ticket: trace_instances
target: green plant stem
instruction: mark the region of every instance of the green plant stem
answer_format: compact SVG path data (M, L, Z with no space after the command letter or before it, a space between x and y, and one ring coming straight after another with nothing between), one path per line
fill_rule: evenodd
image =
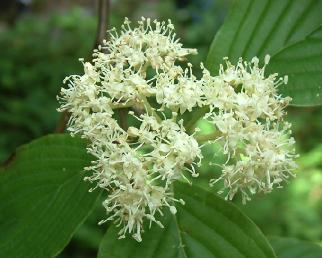
M200 108L194 112L192 117L185 125L185 129L186 127L187 132L192 133L194 129L196 124L199 120L202 117L209 111L209 107L207 106L205 106Z
M120 103L119 104L111 103L110 105L112 109L122 109L129 108L133 106L133 102L127 102L126 104Z
M145 107L148 114L154 116L160 124L161 121L162 123L162 120L160 116L159 116L155 110L150 104L145 96L141 96L141 99Z
M220 131L216 131L208 134L200 135L196 135L195 138L198 142L202 142L214 140L219 139L217 138L221 136L221 135Z

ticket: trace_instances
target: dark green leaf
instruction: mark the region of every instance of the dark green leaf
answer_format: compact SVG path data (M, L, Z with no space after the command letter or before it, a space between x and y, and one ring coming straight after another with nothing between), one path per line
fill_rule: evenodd
M242 0L234 2L230 12L223 25L215 37L210 49L206 63L209 70L214 74L218 73L219 65L223 62L222 58L226 56L232 61L236 62L240 56L249 61L253 56L257 56L262 60L266 54L272 55L272 63L276 64L269 70L283 74L290 71L290 79L289 84L282 89L284 93L294 98L292 104L297 105L309 105L322 104L322 98L316 94L322 93L322 84L320 71L322 64L321 58L322 46L319 42L321 33L317 32L307 40L304 39L319 27L322 22L322 17L321 13L322 5L322 1L316 0L287 0L283 1L275 0ZM286 61L286 57L292 61L291 66L293 70L288 70L286 64L281 62ZM300 50L300 54L293 56L296 50ZM274 61L275 58L283 61Z
M85 144L82 140L65 135L49 135L19 148L14 159L7 167L0 170L0 257L22 257L26 258L49 257L55 256L64 248L79 225L85 220L92 208L100 192L88 193L89 184L83 181L84 174L83 167L89 165L91 158L86 152Z
M270 237L269 240L273 247L276 253L279 258L322 258L322 248L316 244L304 241L300 241L295 239L284 238L278 237Z
M268 68L269 73L273 73L277 70L280 75L288 75L289 79L289 84L280 89L283 94L288 96L292 96L293 102L299 105L316 105L322 103L322 26L305 39L285 48L274 56Z
M181 198L187 203L183 206L177 204L177 212L176 216L167 213L162 219L165 228L161 229L157 225L153 225L151 229L147 227L146 231L143 235L143 242L139 243L131 238L121 240L117 240L117 234L118 228L112 226L107 232L100 246L98 258L147 258L208 258L212 257L233 258L237 258L241 257L254 258L275 257L274 253L267 241L263 235L253 222L248 219L241 211L232 204L213 194L197 187L182 183L175 184L175 192L176 198Z

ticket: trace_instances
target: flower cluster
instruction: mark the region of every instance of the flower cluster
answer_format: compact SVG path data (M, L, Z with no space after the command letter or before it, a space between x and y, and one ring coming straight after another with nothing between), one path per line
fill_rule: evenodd
M278 78L276 73L265 78L265 68L269 61L270 56L266 55L264 67L260 68L258 58L254 57L250 63L241 60L234 66L226 59L226 68L220 67L219 76L212 78L206 70L203 76L208 85L207 100L210 106L210 112L204 117L216 127L219 136L217 140L223 142L223 152L228 155L227 163L222 166L222 176L210 182L215 183L223 178L225 187L229 189L227 198L231 200L238 191L242 192L243 202L250 200L249 194L253 194L259 191L270 192L275 184L280 188L280 183L288 178L296 167L295 159L294 139L290 137L290 124L282 120L285 114L284 109L291 99L287 97L283 98L277 92L277 87L287 83L288 77Z
M137 241L141 241L141 233L144 219L157 223L162 226L156 217L156 213L162 213L161 208L166 205L172 213L177 212L173 203L180 200L173 198L171 187L172 182L184 177L184 170L196 176L194 165L198 165L202 156L198 143L193 136L187 134L181 120L177 121L177 115L176 110L183 112L187 109L191 110L191 103L186 107L178 94L184 95L184 86L187 81L193 86L195 78L188 70L184 70L175 63L182 60L189 54L196 53L195 49L186 49L176 40L171 22L163 23L142 18L137 28L131 28L129 20L125 20L119 35L114 29L110 33L111 40L102 44L93 54L93 63L83 62L84 68L84 75L65 78L69 88L63 88L59 99L61 103L60 111L68 111L71 115L68 125L68 129L72 135L76 133L89 140L88 152L97 158L86 170L92 171L92 175L84 178L92 182L96 182L96 186L107 190L108 196L103 204L109 216L106 220L101 221L113 220L123 226L119 233L121 238L130 233ZM116 118L116 109L133 107L129 113L136 121L133 126L126 128L120 126ZM169 108L173 111L172 117L163 119L150 104L148 98L153 97L162 106ZM180 85L181 92L179 93L176 85ZM172 100L171 96L176 96L177 100Z
M97 184L92 190L98 187L106 190L108 195L103 204L109 217L99 223L114 220L121 228L119 232L120 239L129 233L139 242L145 220L162 225L156 216L162 213L162 207L168 207L171 213L176 213L175 202L184 202L173 197L171 185L174 181L182 179L189 180L188 175L198 176L195 168L201 164L202 156L197 133L188 134L180 115L199 107L208 106L210 111L203 117L211 122L216 130L214 140L222 143L223 151L227 156L227 163L222 166L222 175L211 183L222 180L229 191L227 198L231 199L238 192L242 192L245 201L249 199L249 195L258 191L268 192L287 178L295 167L294 158L293 139L289 137L290 132L288 123L283 122L284 110L290 100L277 94L277 87L281 84L286 83L286 79L278 79L276 74L264 77L265 66L260 68L256 57L250 63L239 61L236 66L226 61L226 67L221 67L218 76L213 76L201 65L203 72L202 78L198 79L193 75L192 65L186 62L186 56L197 53L195 49L184 48L175 36L173 24L142 18L137 27L131 28L129 20L125 20L120 33L114 29L110 31L110 41L105 41L98 49L94 50L92 63L82 61L84 68L84 75L75 75L65 78L68 88L62 88L59 100L61 104L59 112L66 111L70 113L68 128L71 135L79 134L90 142L87 149L95 158L91 166L84 168L92 173L84 179ZM123 119L119 112L119 108L127 110L131 122L129 126L118 122ZM185 64L187 68L182 68L181 64ZM265 64L269 61L266 57Z

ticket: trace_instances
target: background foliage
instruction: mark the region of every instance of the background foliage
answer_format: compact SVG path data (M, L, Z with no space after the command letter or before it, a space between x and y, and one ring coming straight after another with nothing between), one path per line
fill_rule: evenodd
M44 1L34 1L33 5L16 12L14 17L5 17L0 26L0 46L1 52L0 71L0 159L3 163L18 146L35 138L54 131L60 115L55 110L57 106L56 96L66 75L81 73L81 67L77 61L79 57L88 58L93 45L96 31L96 13L91 4L83 5L75 3L68 6L56 4L55 8ZM283 189L278 190L269 195L255 197L247 206L240 205L240 200L236 200L237 205L254 221L265 234L292 237L319 243L322 241L322 153L322 107L314 107L300 108L292 107L288 111L290 121L293 125L294 136L297 141L297 149L301 156L298 162L300 166L297 177ZM212 1L208 0L198 1L176 1L168 0L147 2L126 0L122 4L115 0L112 6L111 25L118 26L125 15L133 20L142 15L167 19L171 16L183 43L188 47L198 48L200 55L193 58L192 63L204 61L214 35L223 21L230 1ZM95 257L101 240L105 233L106 226L97 226L97 221L105 216L99 200L95 205L94 210L84 224L78 228L72 240L59 257ZM195 183L207 189L207 179L215 173L214 168L206 165L202 169L202 177ZM211 154L216 146L211 146L204 149L205 155L211 161ZM204 131L208 130L207 124L199 124Z

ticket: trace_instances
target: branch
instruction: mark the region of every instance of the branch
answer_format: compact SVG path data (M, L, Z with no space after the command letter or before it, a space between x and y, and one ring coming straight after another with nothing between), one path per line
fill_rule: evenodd
M64 133L67 123L70 117L70 115L67 111L63 111L61 114L58 122L55 129L55 133Z
M110 1L111 0L98 0L98 20L96 36L93 49L97 49L97 47L101 44L102 44L104 38L106 38L106 32L108 27L109 21ZM68 112L64 111L61 115L55 130L56 133L63 133L65 130L67 122L69 119L70 115Z
M108 27L109 21L110 4L110 0L99 0L98 3L98 20L96 37L94 47L95 50L99 45L103 44L102 43L104 38L106 38L106 32Z
M108 35L106 33L108 27L109 21L110 0L99 0L99 4L98 8L99 12L99 18L98 22L96 38L94 46L94 49L98 48L98 46L102 44L103 40L107 38ZM120 125L122 129L126 130L128 126L127 121L127 116L128 110L126 109L119 109L118 112L120 120Z

